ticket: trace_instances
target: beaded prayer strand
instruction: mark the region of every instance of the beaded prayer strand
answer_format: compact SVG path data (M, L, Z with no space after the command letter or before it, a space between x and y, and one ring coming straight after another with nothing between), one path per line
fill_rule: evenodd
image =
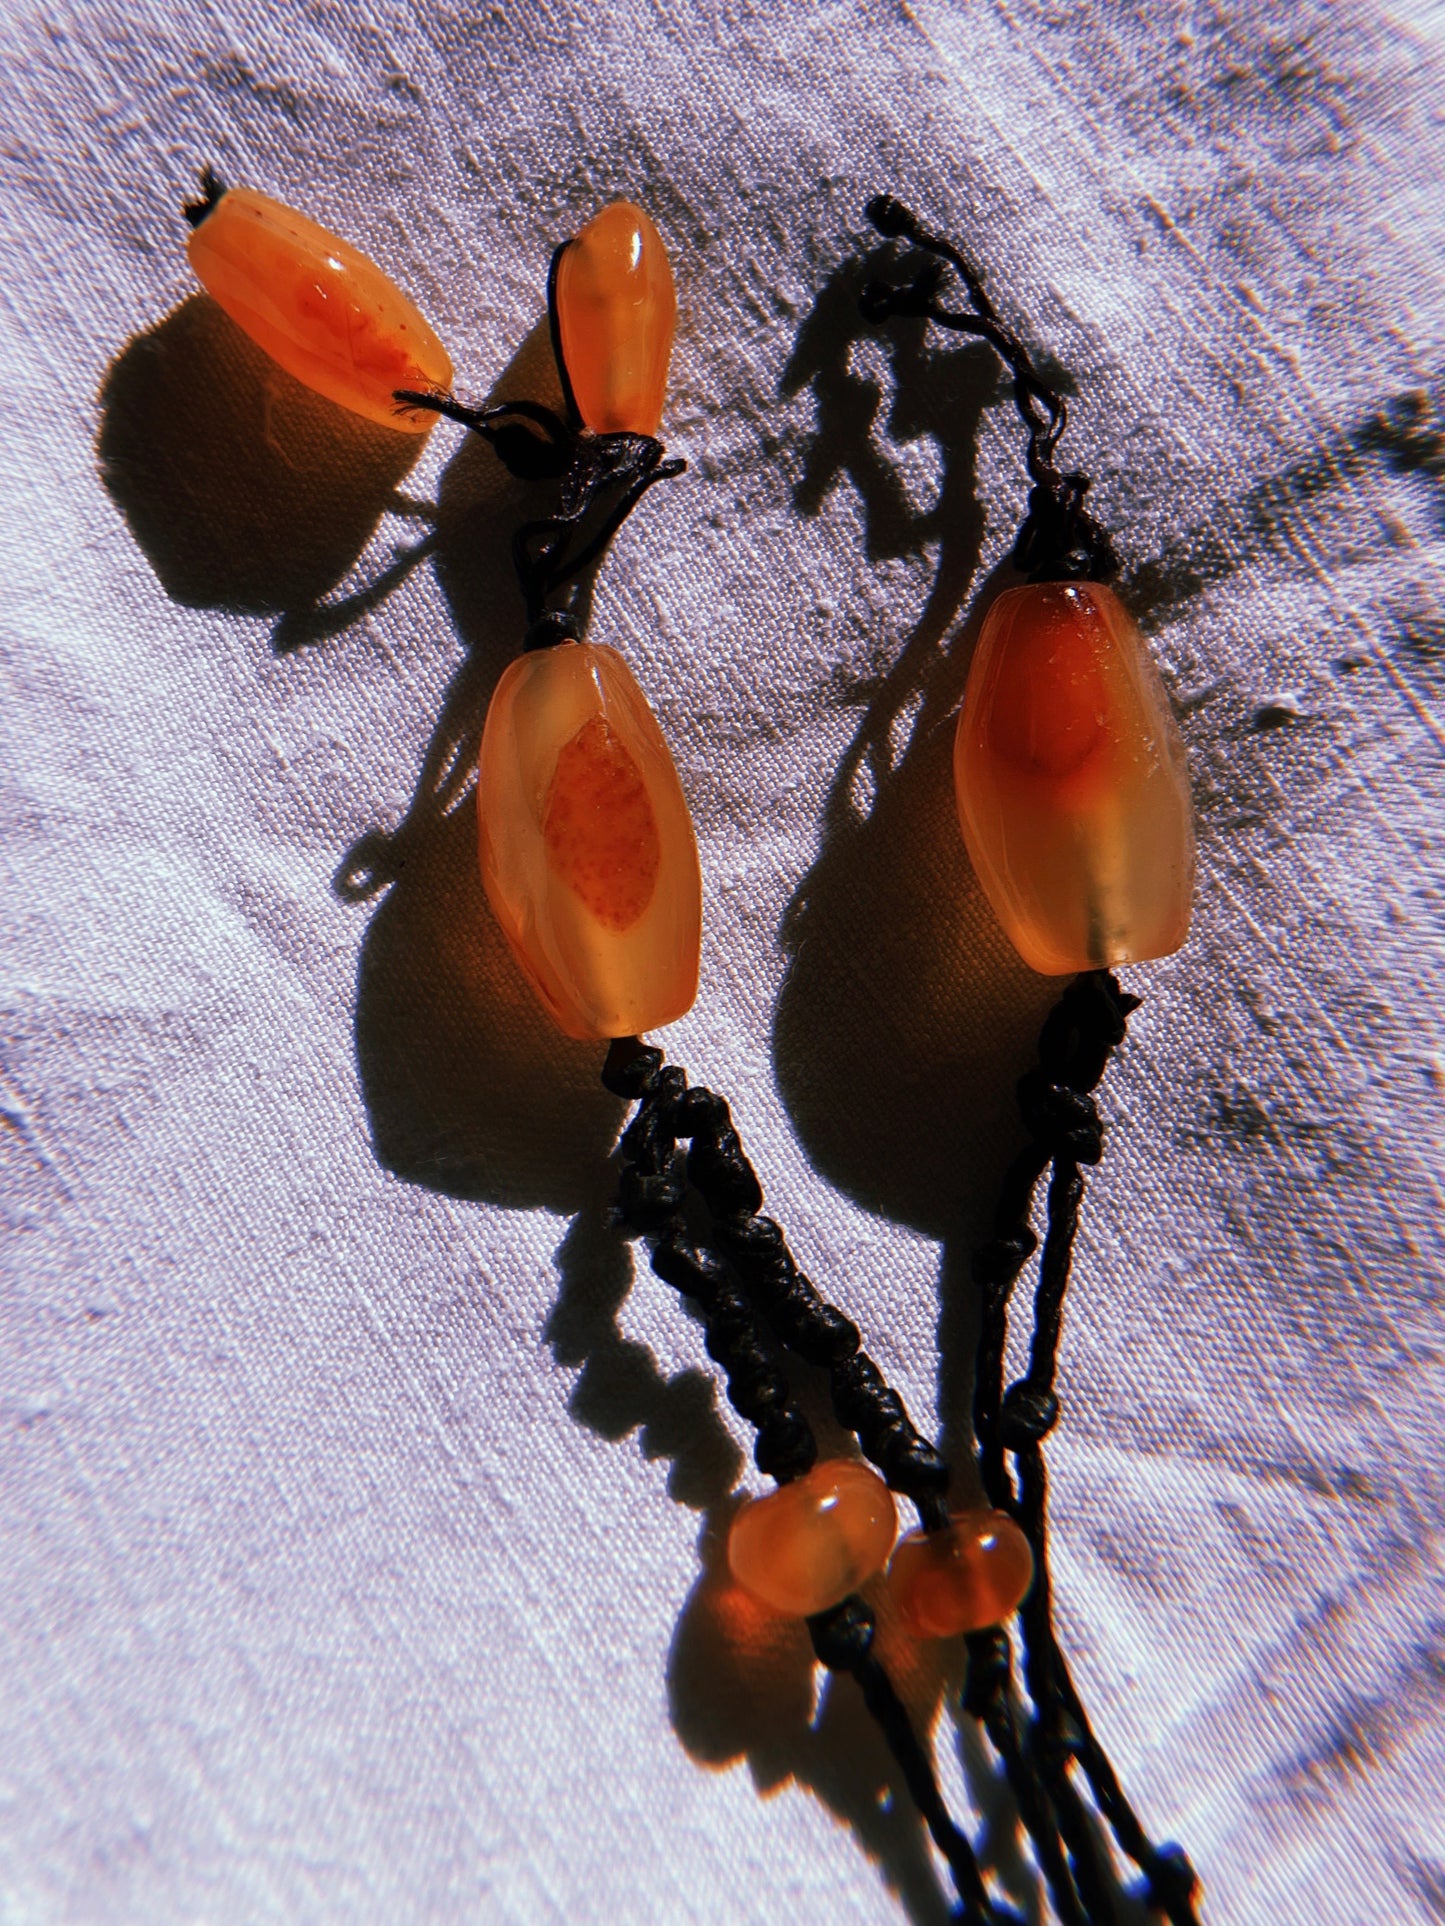
M674 311L660 238L638 209L610 207L553 255L548 304L569 419L538 421L564 462L560 514L520 530L513 552L530 619L522 657L498 683L484 729L477 787L482 876L492 907L539 999L568 1033L611 1040L602 1080L612 1092L643 1100L620 1142L619 1217L632 1232L651 1238L653 1271L697 1302L735 1410L757 1429L754 1461L779 1489L742 1507L728 1540L733 1575L766 1604L806 1619L819 1661L853 1676L952 1875L968 1922L999 1921L967 1837L948 1816L931 1762L873 1648L874 1617L855 1589L884 1569L897 1535L890 1485L914 1498L924 1519L941 1524L948 1471L864 1353L857 1329L800 1277L776 1226L757 1216L763 1192L732 1127L727 1104L637 1039L681 1014L695 997L701 924L696 851L688 824L689 865L678 846L666 875L663 820L680 788L651 712L616 652L582 642L574 613L546 605L597 554L655 479L681 471L655 439ZM782 1346L831 1369L835 1407L888 1482L851 1460L817 1464L817 1444L782 1371ZM398 404L442 413L485 435L514 469L531 453L497 439L509 404L475 415L448 396L404 391ZM681 1213L689 1181L708 1205L720 1249L700 1252ZM636 693L633 713L606 698L620 672ZM589 681L605 699L591 714L575 690ZM687 928L656 931L660 913L682 910ZM604 378L609 355L634 374L624 383ZM602 536L584 537L589 515L604 513ZM608 940L638 928L631 951ZM684 1166L678 1167L677 1138L691 1139ZM571 685L563 701L552 686L565 673ZM582 253L585 272L570 272L572 249ZM503 834L524 853L509 864Z
M642 210L614 203L553 256L548 304L567 417L528 400L471 410L450 394L451 362L424 318L376 266L328 231L250 189L227 192L208 169L189 250L199 277L232 316L289 372L354 412L416 434L439 413L484 436L516 475L560 478L559 512L519 529L512 550L529 620L523 655L497 686L483 740L478 796L482 875L494 910L539 998L569 1034L611 1039L603 1082L640 1105L619 1146L621 1222L650 1243L653 1271L697 1302L735 1410L758 1430L754 1460L778 1488L740 1509L728 1543L733 1574L766 1603L806 1618L818 1659L855 1677L957 1886L967 1921L1013 1919L988 1893L968 1839L947 1815L931 1762L873 1649L873 1614L855 1590L885 1566L903 1618L921 1637L968 1633L966 1700L999 1752L1061 1919L1111 1919L1111 1874L1100 1861L1068 1767L1076 1759L1123 1849L1146 1871L1150 1900L1181 1926L1193 1920L1193 1874L1178 1848L1151 1848L1089 1726L1052 1632L1042 1439L1058 1414L1052 1379L1081 1184L1078 1163L1098 1161L1101 1132L1089 1095L1134 1003L1097 967L1069 988L1040 1039L1040 1069L1019 1086L1032 1141L1006 1176L994 1237L975 1264L985 1295L974 1415L991 1512L948 1513L949 1470L865 1352L858 1329L800 1274L719 1096L695 1086L636 1035L682 1014L696 995L701 882L690 818L657 722L620 655L584 641L571 608L549 606L598 556L650 486L683 471L657 441L676 306L665 249ZM873 318L913 311L990 339L1013 368L1034 486L1017 550L1036 583L1070 583L1066 594L986 623L979 658L992 664L992 686L961 717L955 765L962 827L986 890L996 898L998 782L967 806L974 766L1013 784L1038 846L1057 807L1102 792L1100 738L1168 736L1126 616L1097 585L1114 566L1107 538L1082 508L1087 480L1052 463L1065 409L989 306L975 271L892 201L869 208L881 231L910 239L963 275L976 311L964 317L937 309L938 273L864 296ZM1117 935L1141 894L1117 825L1095 806L1090 825L1096 856L1061 947L1035 902L995 900L1001 919L1034 967L1064 970L1135 954ZM1035 1243L1026 1219L1037 1180L1054 1164L1029 1374L1002 1394L1009 1293ZM883 1478L852 1459L818 1463L816 1440L787 1388L785 1350L827 1371L834 1410ZM1004 1622L1022 1601L1024 1672L1036 1713L1019 1731ZM923 1528L898 1542L891 1489L913 1501ZM689 1186L707 1207L701 1234L683 1211Z
M1092 1094L1139 998L1123 993L1105 965L1160 956L1178 948L1187 933L1195 856L1186 767L1166 695L1136 628L1106 582L1119 567L1109 535L1085 507L1089 476L1061 470L1054 457L1068 420L1065 398L1040 375L1024 343L998 316L975 266L892 196L876 196L865 212L881 235L909 242L927 257L907 285L869 284L859 302L869 321L910 314L988 341L1013 373L1013 401L1026 429L1030 499L1011 557L1029 582L1000 595L987 613L971 665L955 739L954 776L961 828L983 890L1023 960L1046 975L1082 969L1043 1024L1036 1067L1018 1083L1019 1107L1030 1139L1004 1174L991 1238L973 1257L983 1307L975 1358L974 1425L981 1479L991 1503L1019 1518L1032 1550L1036 1574L1020 1608L1024 1673L1035 1716L1020 1735L1011 1710L1011 1655L1002 1629L971 1634L964 1705L982 1719L1005 1763L1062 1920L1111 1919L1110 1881L1069 1769L1077 1762L1120 1847L1144 1872L1147 1899L1178 1926L1195 1926L1198 1879L1181 1847L1151 1845L1086 1715L1053 1630L1043 1441L1057 1421L1056 1360L1085 1167L1101 1159L1103 1130ZM1003 1389L1010 1294L1039 1241L1028 1222L1035 1188L1048 1170L1047 1224L1034 1299L1029 1365L1022 1379ZM971 302L964 312L940 305L951 267Z
M617 651L585 642L574 610L553 605L594 561L651 485L683 471L657 440L676 312L670 268L655 226L628 202L610 205L552 257L547 300L566 416L527 400L475 411L450 394L450 363L421 316L378 268L334 236L264 196L224 189L209 171L192 219L191 260L206 287L283 367L354 411L416 433L441 414L485 438L514 474L560 479L558 512L518 529L512 555L529 622L521 656L505 671L489 704L478 768L479 855L485 891L511 948L545 1008L569 1035L613 1040L603 1081L647 1098L620 1144L623 1222L653 1238L652 1269L697 1302L735 1409L758 1430L754 1461L779 1487L741 1509L729 1548L734 1568L764 1600L807 1619L820 1661L853 1676L952 1875L969 1922L997 1921L968 1839L947 1814L930 1760L872 1647L874 1619L855 1589L884 1568L897 1534L889 1485L854 1460L819 1465L811 1426L789 1396L781 1346L834 1366L835 1404L873 1457L937 1524L948 1472L861 1350L857 1329L806 1286L776 1233L785 1286L760 1316L735 1265L758 1285L768 1271L761 1188L742 1155L724 1103L634 1040L684 1013L697 993L702 893L695 838L674 766L649 705ZM688 1176L733 1236L728 1258L692 1246L680 1210ZM674 1169L677 1135L693 1139L684 1178ZM367 344L353 366L344 354L350 338ZM390 370L390 390L377 393L378 370Z

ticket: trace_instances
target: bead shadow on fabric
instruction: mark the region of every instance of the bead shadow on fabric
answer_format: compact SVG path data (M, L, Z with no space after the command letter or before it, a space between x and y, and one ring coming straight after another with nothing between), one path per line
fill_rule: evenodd
M522 608L509 565L512 530L538 513L537 485L514 481L489 449L468 435L444 472L435 509L396 494L424 441L369 422L307 389L267 358L207 295L195 296L120 351L103 384L97 453L102 478L169 596L183 604L279 618L271 640L278 652L323 644L397 592L420 563L433 557L466 650L425 753L412 801L394 830L370 832L342 857L334 886L347 902L384 896L361 943L355 1023L357 1062L377 1158L402 1177L463 1198L573 1212L589 1197L615 1137L622 1107L598 1083L601 1049L562 1038L537 1006L486 906L479 877L471 781L488 695L522 639ZM353 567L388 510L429 525L362 591L329 601L320 599ZM497 393L559 399L547 325L541 320L497 382Z
M123 349L104 377L97 451L102 479L168 595L182 605L275 616L309 609L357 560L423 447L420 439L371 424L314 394L271 361L207 295L195 295Z
M510 561L515 528L544 511L545 490L514 478L479 437L467 435L442 474L430 550L466 655L446 693L407 812L395 829L362 837L340 866L336 888L350 901L385 893L364 939L358 975L355 1046L378 1159L400 1176L454 1196L517 1208L541 1206L570 1215L596 1192L623 1110L598 1082L603 1046L564 1037L540 1008L485 901L479 870L474 778L481 732L492 689L521 646L526 617ZM545 321L531 332L494 385L493 398L560 400Z
M974 1305L965 1257L985 1224L1004 1164L1019 1138L1013 1083L1032 1060L1038 1027L1057 990L1017 961L968 865L953 804L952 737L973 644L989 601L1018 578L1007 562L979 581L985 523L974 474L983 413L1000 394L994 355L978 345L939 349L926 342L923 324L896 324L876 340L894 381L891 399L877 379L854 371L855 343L875 339L858 312L857 293L891 263L885 252L836 273L805 320L783 382L786 395L811 385L818 413L794 499L802 512L817 514L835 486L857 491L873 561L937 551L925 604L907 633L848 692L863 713L826 798L818 857L798 884L781 931L788 964L773 1023L776 1076L796 1129L819 1171L859 1204L944 1243L941 1373L945 1453L958 1465L970 1458L967 1414ZM926 437L937 447L941 476L934 501L916 510L876 438L879 421L898 445Z

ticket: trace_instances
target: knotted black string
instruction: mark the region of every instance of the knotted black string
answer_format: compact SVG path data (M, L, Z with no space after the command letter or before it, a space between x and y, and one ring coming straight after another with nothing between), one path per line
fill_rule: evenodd
M1109 1880L1069 1770L1077 1763L1122 1849L1145 1874L1148 1900L1178 1926L1196 1922L1197 1877L1179 1846L1151 1844L1087 1718L1054 1633L1048 1556L1047 1475L1042 1446L1060 1411L1054 1387L1066 1289L1083 1188L1080 1164L1097 1164L1102 1153L1102 1128L1092 1095L1139 999L1121 991L1111 972L1091 971L1072 981L1040 1032L1038 1066L1019 1081L1019 1107L1031 1138L1005 1173L991 1238L975 1255L974 1274L984 1294L976 1361L974 1419L981 1474L990 1502L1013 1513L1030 1539L1037 1575L1020 1613L1023 1670L1035 1714L1021 1745L1035 1758L1065 1848L1075 1894L1049 1877L1061 1918L1111 1919ZM1003 1377L1011 1291L1037 1242L1027 1220L1037 1181L1051 1164L1046 1232L1035 1293L1028 1369L1005 1393ZM992 1633L970 1639L970 1671L964 1699L993 1735L1007 1712L1011 1684L1007 1644ZM1013 1455L1018 1489L1007 1468L1007 1453Z
M1194 1873L1180 1848L1150 1843L1087 1719L1053 1632L1043 1440L1059 1415L1054 1383L1071 1253L1083 1187L1078 1166L1099 1162L1104 1133L1091 1095L1138 999L1124 994L1111 974L1096 970L1073 981L1042 1027L1038 1065L1019 1081L1019 1106L1031 1137L1004 1175L992 1236L976 1255L974 1272L984 1290L974 1398L982 1477L991 1502L1018 1518L1035 1554L1036 1580L1020 1614L1023 1673L1034 1711L1028 1716L1017 1703L1008 1637L1001 1629L970 1636L963 1707L981 1721L1003 1765L1059 1917L1068 1926L1100 1926L1115 1919L1113 1874L1070 1770L1077 1763L1122 1849L1145 1873L1148 1899L1176 1926L1197 1926ZM620 1214L630 1230L654 1239L653 1270L689 1293L703 1244L741 1288L746 1311L730 1296L734 1328L761 1344L761 1333L827 1372L834 1410L893 1489L910 1498L929 1529L947 1523L948 1468L861 1346L859 1329L799 1272L780 1226L761 1211L763 1192L722 1097L687 1085L685 1073L636 1039L619 1039L610 1048L602 1080L640 1108L621 1139ZM858 1599L809 1623L820 1659L845 1653L935 1840L948 1859L968 1918L1004 1918L984 1890L971 1848L938 1802L936 1779L902 1708L887 1712L888 1683L871 1677ZM759 1402L745 1360L719 1356L709 1324L708 1349L729 1371L729 1395L741 1414L760 1427L755 1457L761 1469L785 1481L812 1466L817 1447L780 1390ZM1013 1287L1038 1242L1027 1221L1038 1179L1053 1165L1028 1370L1004 1393L1008 1310ZM689 1186L708 1209L692 1216L687 1258L676 1254ZM842 1643L834 1622L853 1628Z
M893 1485L924 1506L940 1507L948 1473L940 1457L912 1427L900 1400L861 1351L859 1330L798 1273L777 1225L757 1215L763 1193L721 1099L702 1087L689 1088L685 1072L633 1037L611 1043L602 1078L610 1091L639 1104L620 1141L619 1216L627 1230L650 1241L653 1272L694 1300L703 1316L707 1352L726 1372L728 1401L757 1432L753 1456L760 1470L783 1484L801 1476L817 1461L817 1445L809 1422L790 1397L780 1345L833 1374L834 1395L872 1441L870 1453ZM1006 1917L990 1901L970 1843L947 1813L930 1760L872 1647L875 1620L865 1602L855 1595L807 1621L818 1660L856 1678L922 1817L951 1871L968 1926L1001 1926ZM710 1249L701 1244L685 1210L690 1186L708 1207Z
M970 334L989 342L1011 370L1014 402L1027 431L1026 459L1031 483L1027 514L1014 545L1013 560L1032 580L1081 579L1105 580L1118 570L1109 534L1084 506L1091 479L1080 470L1062 471L1053 457L1068 421L1065 397L1041 375L1024 343L998 314L986 292L981 274L950 242L926 229L914 214L891 196L879 195L865 209L868 220L885 238L906 240L932 257L905 286L871 282L863 291L859 304L866 319L877 323L897 314L926 318L951 331ZM939 305L950 266L961 279L972 306L962 312Z
M558 513L523 524L512 537L512 557L530 625L523 646L529 650L580 637L580 625L569 609L549 609L548 600L579 577L602 553L649 488L686 471L684 459L666 459L663 444L654 437L626 432L597 434L570 422L543 404L529 401L506 402L475 410L442 392L398 390L393 397L401 411L428 410L460 423L488 442L511 473L523 479L561 478Z
M1024 1670L1035 1714L1021 1729L1015 1707L1009 1641L1001 1629L971 1636L964 1700L997 1749L1064 1926L1113 1920L1111 1885L1069 1770L1076 1760L1122 1847L1146 1873L1151 1901L1177 1926L1195 1926L1193 1872L1179 1848L1151 1846L1091 1730L1053 1634L1047 1554L1047 1489L1041 1441L1056 1420L1055 1363L1082 1182L1077 1167L1100 1159L1103 1131L1090 1095L1134 1005L1104 971L1072 984L1043 1028L1039 1068L1021 1080L1018 1100L1032 1140L1006 1174L993 1237L974 1261L984 1298L974 1410L981 1469L990 1500L1018 1517L1034 1549L1037 1579L1022 1612ZM927 1529L946 1526L949 1468L862 1347L858 1328L801 1274L778 1224L760 1213L764 1195L722 1099L633 1037L613 1041L602 1074L607 1088L639 1105L620 1142L619 1218L630 1232L649 1239L653 1272L694 1300L703 1316L707 1351L725 1372L730 1403L756 1431L754 1462L781 1484L803 1475L818 1457L812 1429L789 1393L784 1349L827 1371L834 1411L894 1490L911 1499ZM560 347L555 296L558 250L549 284L549 307L569 418L530 400L475 411L446 394L397 391L398 406L434 410L484 437L514 475L561 480L558 513L524 524L513 539L513 559L528 614L527 649L577 640L582 630L573 609L548 604L598 557L651 485L684 471L653 436L591 433L580 425ZM874 318L907 310L989 339L1015 372L1014 397L1029 432L1030 513L1014 553L1035 576L1108 574L1115 565L1106 535L1082 507L1087 477L1059 472L1052 456L1067 409L990 306L976 271L893 202L882 198L869 209L875 224L950 262L964 279L976 312L960 316L937 308L938 275L921 275L909 289L868 289L864 303ZM873 1649L873 1614L857 1595L807 1621L819 1662L855 1677L932 1838L949 1865L967 1926L1002 1926L1016 1916L990 1899L969 1840L948 1815L931 1761ZM1009 1296L1037 1242L1027 1220L1036 1182L1054 1164L1029 1371L1003 1395ZM689 1186L706 1206L706 1227L698 1234L684 1209ZM1015 1494L1004 1454L1013 1453L1020 1483Z

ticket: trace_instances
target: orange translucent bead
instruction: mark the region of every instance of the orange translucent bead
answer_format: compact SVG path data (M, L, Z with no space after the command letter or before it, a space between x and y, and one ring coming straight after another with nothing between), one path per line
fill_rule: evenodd
M889 1566L889 1586L904 1622L917 1636L934 1638L981 1630L1003 1623L1018 1608L1033 1582L1034 1562L1027 1536L1005 1512L982 1510L958 1515L946 1527L936 1532L913 1531L901 1540Z
M426 434L435 416L399 416L392 392L449 388L453 372L447 352L419 310L376 265L342 239L288 207L252 189L227 189L188 239L188 256L196 275L213 298L263 350L303 384L367 419L409 433Z
M584 424L597 433L624 431L655 436L660 428L676 315L676 299L669 261L657 228L641 209L621 200L603 209L564 249L556 267L554 297L561 353L576 406Z
M882 1478L855 1460L832 1460L818 1464L804 1476L744 1505L735 1517L728 1539L728 1563L735 1578L747 1591L779 1613L807 1617L840 1602L885 1565L896 1536L897 1522L893 1498Z
M1036 583L1006 591L989 609L972 663L955 740L955 782L961 828L979 880L1002 926L1026 963L1043 974L1061 974L1165 955L1181 946L1189 926L1194 866L1194 845L1187 768L1168 698L1134 622L1108 586L1087 582Z
M655 718L623 657L607 646L570 642L525 653L505 670L490 704L480 754L477 796L482 876L489 900L514 953L547 1008L567 1034L585 1039L637 1035L684 1015L697 994L701 927L701 877L694 831L675 768Z

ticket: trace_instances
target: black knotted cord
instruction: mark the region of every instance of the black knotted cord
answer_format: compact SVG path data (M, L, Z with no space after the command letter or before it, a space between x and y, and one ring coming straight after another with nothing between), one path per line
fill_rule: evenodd
M488 442L511 473L523 479L560 478L558 513L523 524L512 537L512 559L526 607L528 629L523 649L546 647L581 636L580 622L570 608L548 608L549 599L580 576L602 553L651 486L684 473L687 463L679 458L666 459L663 444L655 437L627 432L599 434L574 425L543 404L522 400L476 410L441 392L398 390L393 397L400 411L429 410L461 424Z
M1091 1095L1138 999L1124 994L1110 972L1095 971L1074 979L1042 1026L1038 1066L1019 1081L1019 1103L1030 1137L1002 1180L993 1236L975 1256L975 1275L985 1290L976 1368L975 1425L989 1501L1017 1518L1035 1553L1036 1581L1020 1613L1023 1671L1034 1713L1024 1714L1014 1686L1009 1639L1000 1628L970 1636L963 1708L981 1721L1002 1762L1062 1926L1104 1926L1115 1919L1113 1873L1069 1770L1077 1762L1121 1847L1146 1875L1147 1899L1176 1926L1196 1926L1195 1876L1180 1848L1150 1843L1084 1713L1053 1632L1047 1534L1047 1482L1041 1444L1059 1414L1054 1382L1070 1258L1083 1186L1078 1165L1100 1161L1103 1129ZM602 1076L607 1088L640 1106L620 1142L619 1216L630 1231L654 1241L653 1270L693 1295L690 1265L673 1254L690 1185L707 1210L687 1218L692 1252L705 1245L736 1281L759 1327L779 1345L827 1372L833 1410L892 1488L913 1502L926 1529L947 1524L948 1468L861 1346L859 1329L799 1271L780 1225L761 1213L763 1190L721 1096L687 1085L686 1074L634 1038L612 1044ZM1047 1224L1035 1298L1033 1339L1027 1373L1003 1392L1008 1310L1012 1288L1038 1241L1027 1222L1038 1180L1052 1164ZM864 1691L967 1904L977 1867L970 1849L963 1872L930 1813L931 1766L922 1797L876 1702L877 1684ZM812 1438L784 1440L761 1427L755 1458L762 1470L785 1481L811 1467L817 1451ZM747 1370L729 1369L729 1397L750 1423L768 1419ZM818 1656L829 1664L817 1620L809 1622ZM1018 1490L1006 1465L1014 1456Z
M1047 1018L1039 1038L1039 1064L1018 1083L1019 1108L1031 1138L1004 1174L991 1238L974 1254L973 1272L984 1297L976 1357L974 1420L981 1474L990 1502L1013 1513L1031 1541L1037 1576L1020 1612L1023 1671L1035 1715L1021 1743L1035 1755L1089 1920L1112 1918L1109 1883L1069 1769L1077 1763L1121 1848L1146 1876L1147 1899L1177 1926L1195 1926L1197 1878L1180 1847L1150 1842L1086 1716L1054 1631L1048 1554L1047 1477L1042 1445L1060 1414L1054 1387L1066 1289L1083 1188L1080 1166L1099 1163L1104 1133L1092 1095L1139 999L1121 991L1111 972L1091 971L1073 980ZM1027 1370L1004 1392L1003 1381L1011 1291L1037 1242L1027 1220L1037 1182L1050 1165L1046 1231L1033 1304L1033 1328ZM1000 1657L999 1635L986 1633L972 1638L965 1702L994 1734L1010 1690L1006 1644ZM1007 1455L1013 1456L1017 1490L1007 1467Z
M835 1408L895 1489L912 1498L925 1519L940 1519L948 1472L939 1454L912 1427L902 1403L861 1349L859 1330L798 1272L778 1225L757 1214L764 1196L722 1099L703 1087L689 1087L686 1072L634 1037L611 1043L601 1077L608 1090L639 1105L619 1142L618 1216L628 1232L649 1242L654 1274L694 1300L703 1316L707 1353L724 1369L730 1404L757 1432L753 1455L759 1469L782 1484L801 1476L817 1461L817 1443L806 1417L791 1399L782 1364L782 1346L829 1373ZM946 1812L932 1763L873 1648L874 1617L866 1602L855 1594L807 1621L815 1653L825 1667L854 1676L933 1840L948 1863L968 1926L1002 1926L1014 1916L991 1901L969 1841ZM709 1225L699 1234L686 1208L690 1187L707 1207Z

